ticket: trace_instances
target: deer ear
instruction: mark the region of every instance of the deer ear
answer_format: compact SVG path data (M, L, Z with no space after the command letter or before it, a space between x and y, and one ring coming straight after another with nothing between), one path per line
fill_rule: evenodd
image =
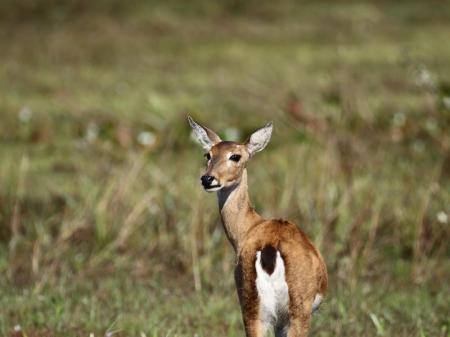
M214 132L206 127L202 126L198 124L189 116L187 117L190 125L194 132L196 138L203 148L207 151L209 151L213 145L217 144L217 143L221 142L221 140L219 136Z
M250 155L251 156L256 153L263 150L266 146L270 140L273 128L273 124L274 123L270 122L263 127L254 132L250 137L245 144Z

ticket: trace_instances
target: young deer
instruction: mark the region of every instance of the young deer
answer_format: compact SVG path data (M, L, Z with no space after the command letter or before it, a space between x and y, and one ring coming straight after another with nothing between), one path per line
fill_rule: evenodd
M217 191L220 214L225 232L236 253L235 280L247 337L262 337L270 327L274 328L275 336L302 337L307 336L312 313L317 309L326 292L328 280L326 266L320 254L305 234L293 223L279 219L269 220L262 218L251 206L248 193L246 164L254 154L264 149L270 139L272 131L272 122L252 134L245 143L223 141L211 130L196 123L192 118L187 117L197 139L206 151L207 165L206 172L200 179L205 190L209 192Z

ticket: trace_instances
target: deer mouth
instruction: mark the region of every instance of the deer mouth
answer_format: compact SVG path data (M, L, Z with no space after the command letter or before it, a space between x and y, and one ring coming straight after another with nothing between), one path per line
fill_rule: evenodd
M205 191L210 192L214 192L220 190L222 187L222 185L218 184L214 185L212 185L205 187L204 186Z

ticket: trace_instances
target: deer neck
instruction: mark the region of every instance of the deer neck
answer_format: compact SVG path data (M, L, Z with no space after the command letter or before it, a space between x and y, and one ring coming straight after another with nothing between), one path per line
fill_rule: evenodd
M239 183L229 188L223 189L218 192L218 200L221 219L227 236L235 251L238 251L248 230L255 224L261 221L263 219L252 208L248 193L247 172L245 168Z

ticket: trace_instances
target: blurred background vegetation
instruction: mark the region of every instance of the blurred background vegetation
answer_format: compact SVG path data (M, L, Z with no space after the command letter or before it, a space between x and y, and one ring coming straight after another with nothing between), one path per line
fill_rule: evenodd
M325 257L331 275L329 296L313 321L312 336L450 336L450 225L450 1L237 1L110 1L2 0L0 4L0 334L7 336L204 336L244 336L232 275L234 255L221 227L215 197L203 192L198 180L204 164L201 150L192 140L185 117L188 112L227 139L242 139L269 120L274 120L275 130L270 146L249 164L250 193L257 210L267 217L283 217L298 223L313 239Z

